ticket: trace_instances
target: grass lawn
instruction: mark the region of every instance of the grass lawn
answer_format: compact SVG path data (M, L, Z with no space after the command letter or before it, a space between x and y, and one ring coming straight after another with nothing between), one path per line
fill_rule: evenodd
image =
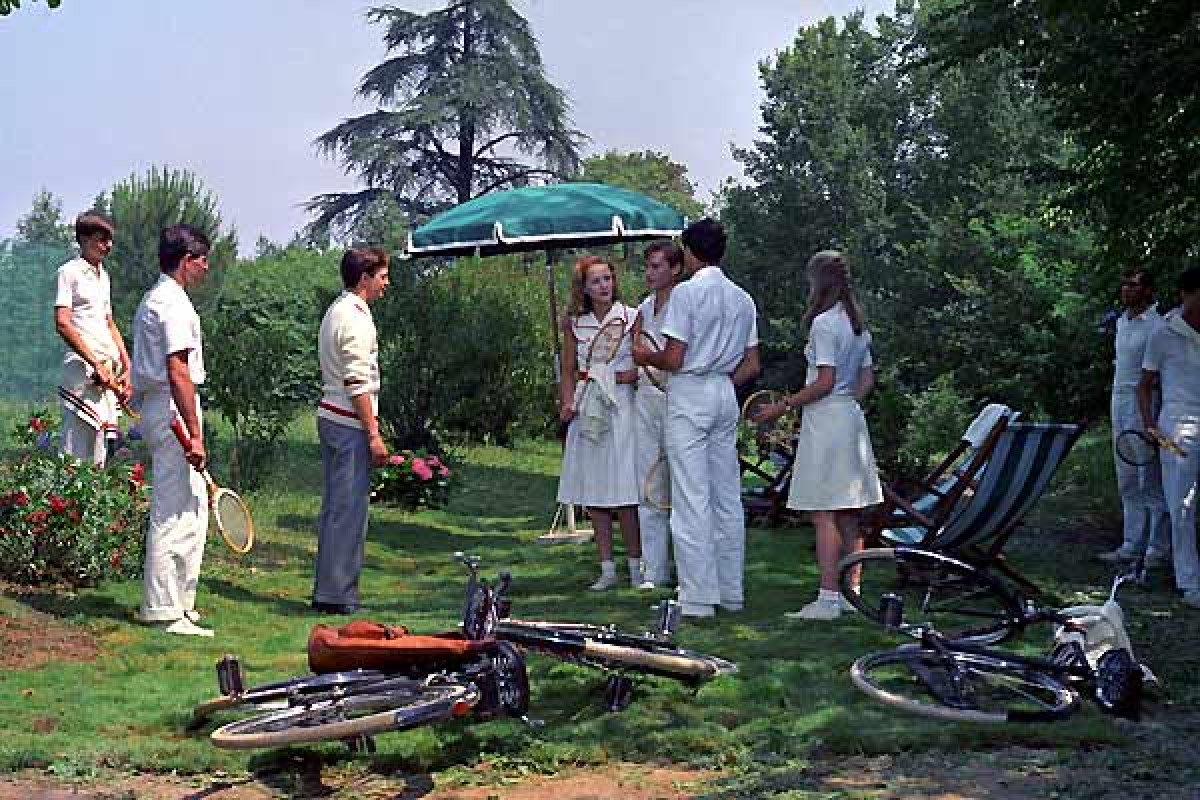
M1200 614L1179 604L1161 573L1154 585L1122 594L1133 641L1167 687L1170 703L1156 703L1140 724L1106 718L1090 705L1066 722L1029 726L951 725L896 713L861 696L850 684L848 666L860 654L899 643L864 620L847 616L834 623L789 623L781 614L810 600L817 582L811 528L751 529L747 535L746 611L680 627L681 645L735 660L741 671L692 692L669 681L646 680L629 710L615 715L603 711L601 674L530 655L533 714L546 722L536 730L513 720L439 726L379 737L376 756L355 756L337 744L244 754L215 750L204 731L187 730L191 706L216 694L213 664L225 653L239 653L252 683L305 673L304 643L318 617L308 610L321 467L312 426L303 421L289 441L285 460L267 487L249 496L260 541L248 557L235 557L210 537L198 602L218 636L209 640L167 636L133 621L141 586L135 581L76 592L25 592L9 587L0 597L0 618L70 628L82 639L95 637L96 657L0 670L0 771L41 770L63 780L94 777L104 771L192 774L202 781L250 773L283 794L293 793L313 769L430 776L437 785L499 784L581 766L614 764L679 765L721 773L698 792L707 797L895 797L882 783L829 782L830 775L880 773L907 764L909 773L935 775L993 765L996 791L1030 777L1059 796L1188 796L1200 782L1197 664ZM627 588L598 595L585 590L597 569L593 545L540 546L534 541L550 524L558 463L557 444L536 442L509 449L470 449L447 511L413 513L373 508L361 597L373 618L424 633L453 628L460 610L464 574L450 557L457 550L479 553L491 570L511 570L515 615L644 626L654 598ZM1116 511L1107 443L1094 434L1080 442L1050 495L1009 548L1014 561L1046 589L1049 602L1070 604L1101 599L1112 573L1090 556L1115 544ZM1042 650L1050 633L1030 631L1023 646Z

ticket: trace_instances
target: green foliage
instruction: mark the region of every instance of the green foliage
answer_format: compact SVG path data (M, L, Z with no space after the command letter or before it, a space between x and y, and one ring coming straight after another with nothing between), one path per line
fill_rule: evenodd
M1200 104L1194 88L1200 80L1200 10L1192 0L1125 0L1116 3L1091 0L1032 0L1016 3L1005 0L945 0L933 3L922 39L932 63L954 69L1001 53L1032 90L1050 99L1052 116L1074 142L1061 172L1067 202L1093 216L1111 254L1110 271L1120 270L1117 261L1131 258L1165 265L1174 272L1180 259L1192 256L1200 230L1197 202L1200 150L1195 146L1200 128Z
M55 278L57 268L73 257L74 252L62 246L14 241L0 241L0 341L5 343L0 349L0 398L41 401L52 395L60 379L64 345L55 328L54 311Z
M367 20L386 26L384 40L390 58L366 72L357 93L379 106L376 111L346 120L317 139L321 151L336 157L369 188L357 192L321 194L310 201L307 208L319 214L312 227L322 230L346 216L352 221L375 200L387 196L409 215L425 215L496 189L528 185L530 179L575 173L582 135L568 127L566 95L546 80L537 44L527 21L505 0L471 0L448 3L445 8L421 14L390 6L370 9Z
M211 308L227 269L235 263L237 247L236 232L225 230L214 196L192 172L164 167L151 167L144 176L132 175L114 185L108 193L97 198L96 209L105 213L113 220L116 229L113 249L104 263L110 274L114 318L122 330L128 331L136 308L143 293L155 283L161 273L158 258L158 243L161 230L179 223L191 224L205 233L212 243L208 274L203 284L190 292L201 318Z
M423 450L404 450L390 456L387 465L374 471L372 475L371 502L410 510L445 507L449 497L451 471L438 456L429 454Z
M921 393L941 377L973 409L987 401L1005 402L1018 410L1074 419L1102 414L1108 363L1093 325L1108 298L1098 293L1091 278L1098 257L1091 229L1056 204L1048 167L1065 157L1063 140L1052 124L1043 101L1000 54L947 70L924 65L919 36L924 19L911 2L901 1L893 17L881 16L872 32L859 12L839 23L829 18L800 31L794 43L760 68L765 92L763 138L739 153L748 181L725 188L722 216L731 233L728 267L758 301L767 377L793 386L803 373L799 351L806 335L799 324L808 293L803 268L813 252L833 246L845 251L874 336L877 365L888 373L875 414L881 425L880 462L903 467L923 451L921 443L906 444L910 395ZM1047 380L1053 374L1071 375L1070 380Z
M62 205L61 200L44 188L34 198L31 211L16 223L16 239L21 242L69 249L75 242L73 226L64 222L62 215Z
M914 394L903 441L900 457L905 463L913 465L916 473L924 473L957 444L956 432L964 431L977 411L956 389L951 375L938 376L927 388Z
M584 159L579 179L583 181L601 183L637 191L677 210L691 220L697 220L703 216L703 206L695 197L695 188L687 176L687 167L671 160L667 155L648 150L643 152L625 153L610 150L601 155L592 156Z
M41 411L16 424L13 437L26 449L13 463L0 465L0 572L9 580L24 585L55 584L82 586L132 577L140 573L143 548L143 530L148 504L142 464L112 466L104 470L55 453L54 422L48 411Z
M397 441L410 448L436 448L439 433L451 432L472 439L508 443L518 432L544 432L553 416L552 359L543 286L539 277L524 271L516 258L494 258L483 260L459 259L453 267L420 272L424 262L394 262L391 287L373 311L380 334L380 359L383 387L380 397L380 419Z
M230 468L236 486L253 486L263 477L277 443L298 411L313 406L319 396L320 378L316 339L323 309L321 301L337 284L337 254L290 248L251 262L243 262L229 273L214 308L202 317L208 378L203 391L207 405L221 413L234 431Z

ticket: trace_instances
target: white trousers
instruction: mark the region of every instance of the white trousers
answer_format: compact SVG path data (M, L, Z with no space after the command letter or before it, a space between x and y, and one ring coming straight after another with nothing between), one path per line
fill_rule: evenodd
M107 453L106 426L115 426L118 420L116 404L110 392L96 384L91 378L92 373L87 364L77 357L71 357L65 363L60 391L66 392L76 400L71 404L64 399L61 432L61 452L83 462L102 467L106 461ZM112 359L105 359L110 369L113 365ZM91 410L90 414L78 406Z
M639 489L639 502L638 511L645 579L659 586L670 584L671 575L669 554L670 532L670 511L648 504L646 500L647 479L652 468L664 458L666 453L665 425L667 401L666 394L651 385L640 385L635 396L636 434L636 467Z
M1123 542L1120 549L1130 555L1137 556L1143 554L1165 557L1171 552L1170 524L1163 490L1162 469L1157 459L1142 467L1130 466L1115 455L1115 439L1123 430L1143 428L1134 389L1114 388L1111 398L1112 427L1117 484L1123 512Z
M152 457L152 488L150 512L146 540L141 617L146 621L166 621L178 619L187 611L194 609L197 585L207 533L208 521L207 489L202 477L186 461L183 449L169 428L175 413L169 390L147 394L142 411L141 430Z
M684 604L741 606L743 602L743 573L745 529L736 446L738 407L733 386L728 374L699 375L672 374L667 403L666 428L666 449L672 480L670 526L673 536L680 602Z
M1186 591L1200 591L1200 561L1197 554L1197 532L1196 521L1198 485L1200 478L1200 413L1172 413L1165 407L1158 420L1158 427L1166 436L1179 444L1187 455L1182 457L1165 449L1159 451L1163 474L1163 489L1170 516L1174 570L1177 588Z

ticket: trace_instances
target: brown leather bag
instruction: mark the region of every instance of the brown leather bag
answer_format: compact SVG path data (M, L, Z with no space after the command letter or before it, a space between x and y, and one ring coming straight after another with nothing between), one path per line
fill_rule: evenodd
M428 635L413 635L403 626L392 627L365 620L357 620L336 628L321 623L313 627L308 640L309 669L318 674L359 669L370 669L386 671L402 671L411 668L429 669L455 666L474 659L493 648L494 640L468 640L457 632Z

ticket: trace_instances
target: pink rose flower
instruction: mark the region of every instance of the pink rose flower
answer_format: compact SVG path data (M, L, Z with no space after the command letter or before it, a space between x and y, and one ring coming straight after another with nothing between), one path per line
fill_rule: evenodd
M396 454L389 457L388 464L392 466L399 466L405 463L405 459L402 455Z
M413 473L417 475L421 480L426 481L431 480L433 476L432 469L427 465L425 461L419 458L414 458L412 462L412 467Z

